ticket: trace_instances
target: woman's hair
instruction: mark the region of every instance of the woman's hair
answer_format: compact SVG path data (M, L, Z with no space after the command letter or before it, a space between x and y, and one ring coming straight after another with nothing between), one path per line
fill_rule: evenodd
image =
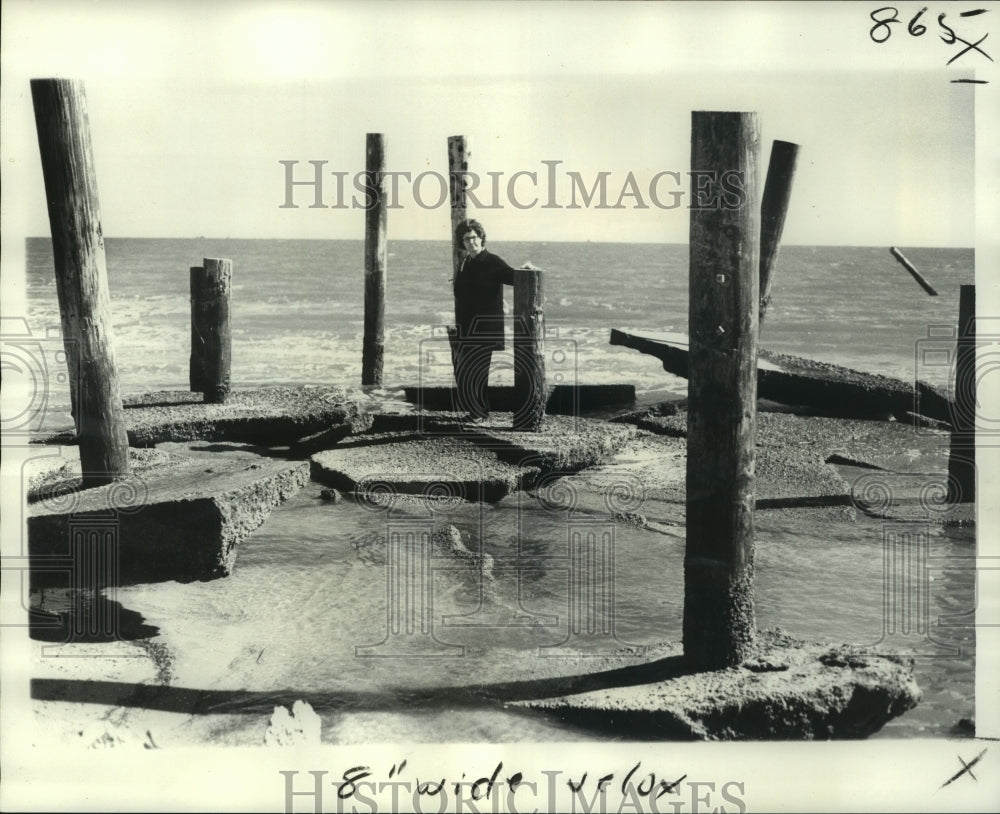
M477 232L485 247L486 239L486 235L485 230L481 223L474 219L465 219L458 224L455 231L455 238L460 243L467 232L472 231Z

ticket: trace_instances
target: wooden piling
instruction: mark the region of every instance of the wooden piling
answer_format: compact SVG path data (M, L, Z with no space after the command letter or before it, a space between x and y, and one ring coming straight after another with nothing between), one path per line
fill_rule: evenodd
M384 310L387 275L387 210L386 187L386 142L382 133L368 133L366 141L366 193L368 204L366 211L365 246L364 327L362 363L362 385L381 385L383 380L384 348Z
M231 387L231 298L232 260L205 258L201 267L190 267L191 325L190 386L193 392L203 392L205 403L224 403Z
M205 389L205 378L204 344L201 338L203 331L201 323L204 318L203 310L200 306L202 296L204 273L204 266L191 266L189 270L191 317L191 349L189 359L189 385L191 391L203 393Z
M683 630L684 657L693 669L716 669L741 663L751 652L755 636L753 589L754 536L753 530L759 253L758 187L759 126L756 112L693 112L692 117L692 169L715 172L714 181L695 190L690 219L689 302L690 361L686 480L687 526ZM719 180L736 171L742 180L743 194L738 206L726 197Z
M911 275L925 291L928 295L937 296L938 292L933 288L907 258L895 247L891 247L890 252L893 256Z
M453 271L453 280L457 277L465 255L464 245L456 233L459 223L466 219L466 197L465 174L468 170L468 159L470 154L464 135L448 136L449 184L450 198ZM457 378L457 327L453 335L449 329L449 340L451 345L453 369Z
M772 145L767 174L761 201L760 269L759 276L759 319L763 320L770 303L772 272L778 253L791 193L799 146L790 142L775 140Z
M104 243L84 83L66 79L32 79L31 87L52 239L57 292L69 377L74 420L77 430L84 487L96 486L127 476L130 472L127 434L119 379L114 356L112 325Z
M547 398L544 350L544 336L545 332L543 271L529 267L514 270L514 387L516 408L513 417L514 430L538 432L542 428Z
M952 428L948 472L948 498L951 503L974 502L976 493L976 437L975 428L977 401L976 362L975 285L970 284L960 286L959 321L955 363L952 416Z
M465 175L468 171L468 160L471 154L467 147L466 138L464 134L448 137L449 179L451 214L451 223L453 250L453 274L457 275L465 255L464 247L460 239L456 237L455 232L459 223L466 219L466 198Z

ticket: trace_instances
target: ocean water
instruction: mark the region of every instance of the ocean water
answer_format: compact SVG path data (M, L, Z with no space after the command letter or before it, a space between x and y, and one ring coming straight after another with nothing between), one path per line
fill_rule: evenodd
M189 268L208 256L233 259L233 386L265 384L359 384L361 371L364 249L362 241L179 239L106 239L106 251L118 366L125 393L187 386L190 343ZM761 331L761 347L911 380L916 375L935 384L948 384L948 366L918 365L920 343L933 326L957 322L959 285L974 282L974 252L970 249L903 249L940 295L930 298L884 248L787 246L781 250L773 277L771 307ZM550 354L561 348L560 366L549 360L549 374L570 376L583 383L633 383L639 392L686 392L686 381L665 373L655 358L608 344L610 329L684 332L687 328L687 249L685 245L511 242L489 246L515 267L527 260L546 270L546 318ZM390 390L415 383L448 384L448 367L421 363L421 351L446 341L440 327L453 322L449 245L435 242L394 240L389 243L384 386ZM60 325L49 239L32 238L27 243L27 286L33 330ZM510 359L496 358L494 383L512 382ZM64 393L53 383L53 398L62 402Z
M353 544L385 521L351 500L329 507L313 484L274 512L268 522L242 544L233 576L207 583L147 585L118 589L117 600L159 628L164 641L212 641L195 656L176 654L173 684L233 693L225 708L248 714L273 692L315 700L329 741L503 741L589 739L605 735L503 710L453 708L447 688L495 682L544 648L558 648L566 631L544 625L436 628L440 641L465 647L465 659L356 659L355 646L377 644L386 634L385 570L362 563ZM188 268L207 256L233 259L233 374L234 384L359 384L363 310L363 246L360 241L107 239L107 253L118 366L125 393L187 387L189 336ZM865 370L948 385L948 368L919 366L921 342L934 326L955 325L960 284L974 281L972 250L904 248L906 255L940 293L930 298L882 247L788 247L781 250L761 342L764 347ZM686 391L686 382L665 373L654 358L608 344L608 330L685 331L687 326L687 247L677 245L562 243L499 243L490 247L514 266L528 260L546 270L548 349L560 344L567 362L559 372L585 383L632 383L646 397ZM883 523L868 519L823 526L783 513L760 512L757 519L757 614L760 627L779 626L798 637L867 645L883 639L884 576L881 549ZM915 668L925 701L884 729L878 737L952 736L958 719L974 715L974 574L956 565L975 550L974 529L930 527L930 616L936 641L925 640ZM500 597L528 617L566 619L566 518L507 501L495 506L465 505L434 520L453 523L497 562ZM389 243L385 390L419 383L448 384L451 371L421 365L422 349L445 341L438 328L452 321L449 245L403 240ZM620 525L616 527L615 634L622 643L641 645L679 639L683 596L683 536L658 535ZM31 325L37 332L59 324L49 240L28 241L27 279ZM435 613L474 616L477 601L438 575ZM515 559L513 547L540 565L512 583L500 566ZM66 393L53 381L51 426L69 425ZM439 702L413 706L408 693L439 689ZM229 742L240 740L233 723L219 719L215 735ZM495 383L510 377L500 359Z

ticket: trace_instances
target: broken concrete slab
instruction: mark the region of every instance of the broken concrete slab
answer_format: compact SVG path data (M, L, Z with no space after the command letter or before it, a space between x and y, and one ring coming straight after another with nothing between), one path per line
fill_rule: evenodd
M760 510L775 510L813 507L830 509L831 519L850 521L854 516L850 501L850 487L835 467L822 462L817 463L791 449L777 450L764 446L757 449L755 465L755 509Z
M612 423L630 424L648 432L678 438L686 438L687 432L687 415L686 401L682 403L670 402L641 410L625 413L609 419Z
M950 433L936 429L924 428L918 431L902 422L874 422L832 418L824 428L821 418L801 417L795 426L810 434L825 451L827 459L836 454L856 465L894 471L947 472Z
M161 391L127 399L124 404L129 446L148 447L161 442L197 440L210 441L237 441L267 445L290 445L313 434L346 426L350 432L360 432L370 427L372 418L359 410L342 388L316 387L269 387L231 391L225 404L205 404L201 394L187 391ZM37 439L43 443L74 443L74 435L66 433Z
M806 358L760 349L757 376L757 397L791 405L807 405L828 415L841 416L845 415L872 418L905 417L915 414L946 422L951 420L952 409L948 394L942 389L919 381L915 384L879 374L872 374ZM688 375L688 335L676 333L650 333L640 335L612 329L608 343L631 348L658 358L667 372L685 379Z
M356 443L314 454L311 459L313 479L342 491L411 494L440 498L460 497L472 501L493 502L535 480L539 471L537 467L513 465L500 460L493 452L465 439L404 437L391 435L386 438L371 435L369 444L359 438Z
M344 422L306 436L297 440L290 446L289 453L290 457L299 458L307 457L316 452L331 448L348 436L371 428L372 422L370 416L366 416L366 420L349 419Z
M543 472L556 470L569 473L592 466L623 447L637 432L636 427L626 424L613 424L603 421L575 416L546 415L541 432L527 432L510 430L511 421L501 416L494 415L485 423L476 427L469 439L494 451L499 458L515 465L539 467Z
M396 410L389 412L378 411L372 413L372 425L369 431L373 434L381 434L393 432L439 432L454 431L461 428L460 415L452 411L418 411L408 405L410 410L403 412Z
M547 511L563 511L579 515L602 516L619 523L674 536L683 536L683 530L676 527L684 518L685 449L684 440L654 435L640 431L594 465L579 470L571 468L546 470L530 489L529 494L509 497L505 502L519 501L521 505L531 505L536 502Z
M838 519L850 519L857 504L852 497L853 485L865 472L850 471L850 467L890 471L916 470L925 473L931 481L939 480L947 474L948 433L938 429L913 427L902 422L826 417L783 411L761 411L757 412L755 484L758 509L778 510L786 508L826 507ZM686 435L687 411L682 407L674 414L658 415L641 411L616 418L662 436L683 439ZM668 499L683 500L683 479L676 484L665 484Z
M601 462L578 473L561 476L558 470L543 476L533 489L539 499L550 503L571 502L575 511L593 514L608 514L617 521L675 536L686 515L686 441L681 438L638 430L635 437ZM813 508L830 520L851 521L854 517L849 485L834 466L828 465L810 449L790 443L780 447L764 442L757 449L755 489L757 509L772 511ZM780 435L780 421L768 427L768 434Z
M635 403L635 386L630 384L557 384L549 387L546 408L546 414L574 415L611 406ZM405 398L423 411L453 411L457 402L457 395L455 387L415 387L404 387ZM489 386L488 391L491 408L501 412L511 412L520 408L521 398L512 386Z
M628 412L617 415L609 419L613 423L626 423L654 433L679 437L686 437L686 418L684 427L680 427L676 420L667 421L678 415L679 406L677 401L669 401L651 405L641 410Z
M662 659L663 678L651 683L603 689L570 695L510 702L507 706L543 713L568 723L634 736L639 735L697 740L815 740L864 738L878 731L888 721L914 707L922 697L913 674L912 660L886 655L859 654L847 645L834 646L796 641L774 630L759 634L756 655L738 667L708 672L687 672L678 645L673 658Z
M62 446L57 453L32 458L25 462L23 477L26 487L26 498L30 503L54 491L62 492L81 489L82 485L82 476L79 446ZM128 453L132 472L141 473L155 467L167 465L171 460L171 454L161 450L130 448Z
M905 473L885 471L873 471L862 474L851 483L851 500L859 510L872 517L899 522L930 523L967 526L975 525L976 512L974 503L951 503L947 501L949 483L946 471L941 473Z
M830 519L849 521L855 517L850 498L850 486L835 466L827 463L823 439L809 430L818 429L795 414L776 413L758 413L754 485L757 510L801 509L809 507L826 509Z
M87 490L75 490L71 481L61 486L52 483L28 505L28 544L33 586L50 585L63 586L81 564L79 546L87 546L87 557L100 568L102 584L132 584L141 582L206 580L232 573L239 544L267 519L272 509L302 488L309 480L309 463L232 460L214 462L201 458L180 460L133 472L130 478ZM103 551L94 549L103 542Z
M512 415L494 412L483 424L463 424L452 414L443 417L432 427L424 426L422 430L360 435L344 440L335 448L312 456L314 479L344 491L357 491L359 482L377 481L401 494L423 494L430 490L440 495L458 494L469 500L495 502L514 491L531 488L543 474L553 471L571 473L595 464L623 446L636 432L635 427L576 417L548 416L540 433L510 430Z

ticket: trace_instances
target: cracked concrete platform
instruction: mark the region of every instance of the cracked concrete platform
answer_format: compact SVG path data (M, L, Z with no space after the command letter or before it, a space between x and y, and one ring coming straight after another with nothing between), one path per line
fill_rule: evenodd
M360 411L343 389L317 386L313 387L269 387L233 390L224 404L205 404L201 394L188 391L159 391L124 400L124 409L129 445L133 447L149 447L158 443L195 440L212 441L237 441L270 445L290 445L308 436L345 425L354 433L371 427L371 417ZM46 436L36 439L42 443L75 444L74 434L70 432Z
M381 495L395 493L423 495L435 498L461 498L472 501L493 502L535 480L539 471L537 467L517 466L500 460L492 450L483 448L466 439L404 437L371 436L371 444L358 443L317 453L311 457L313 479L343 491L370 491Z
M81 564L94 565L100 583L124 585L142 582L205 580L227 575L233 570L239 544L266 520L273 508L300 490L309 481L309 465L305 462L284 462L235 460L217 461L193 458L156 462L145 468L136 468L128 478L98 487L80 490L78 480L71 476L62 484L49 478L27 507L28 544L33 586L49 585L66 586L69 580L79 577ZM77 546L87 545L86 561L81 560Z
M566 416L548 416L541 432L521 432L510 429L510 414L493 414L486 424L443 427L437 434L406 432L356 436L311 457L313 479L344 491L357 491L359 484L379 482L367 488L448 498L459 496L466 500L495 502L515 491L531 488L550 472L574 472L596 464L623 447L637 433L634 427Z
M921 693L913 674L913 661L896 656L854 653L851 647L796 641L776 630L759 633L757 656L736 667L708 672L686 672L680 648L659 662L660 679L632 686L611 687L570 695L510 702L507 706L555 717L563 721L633 736L641 733L658 737L705 740L781 739L798 740L854 739L867 737L920 702Z

